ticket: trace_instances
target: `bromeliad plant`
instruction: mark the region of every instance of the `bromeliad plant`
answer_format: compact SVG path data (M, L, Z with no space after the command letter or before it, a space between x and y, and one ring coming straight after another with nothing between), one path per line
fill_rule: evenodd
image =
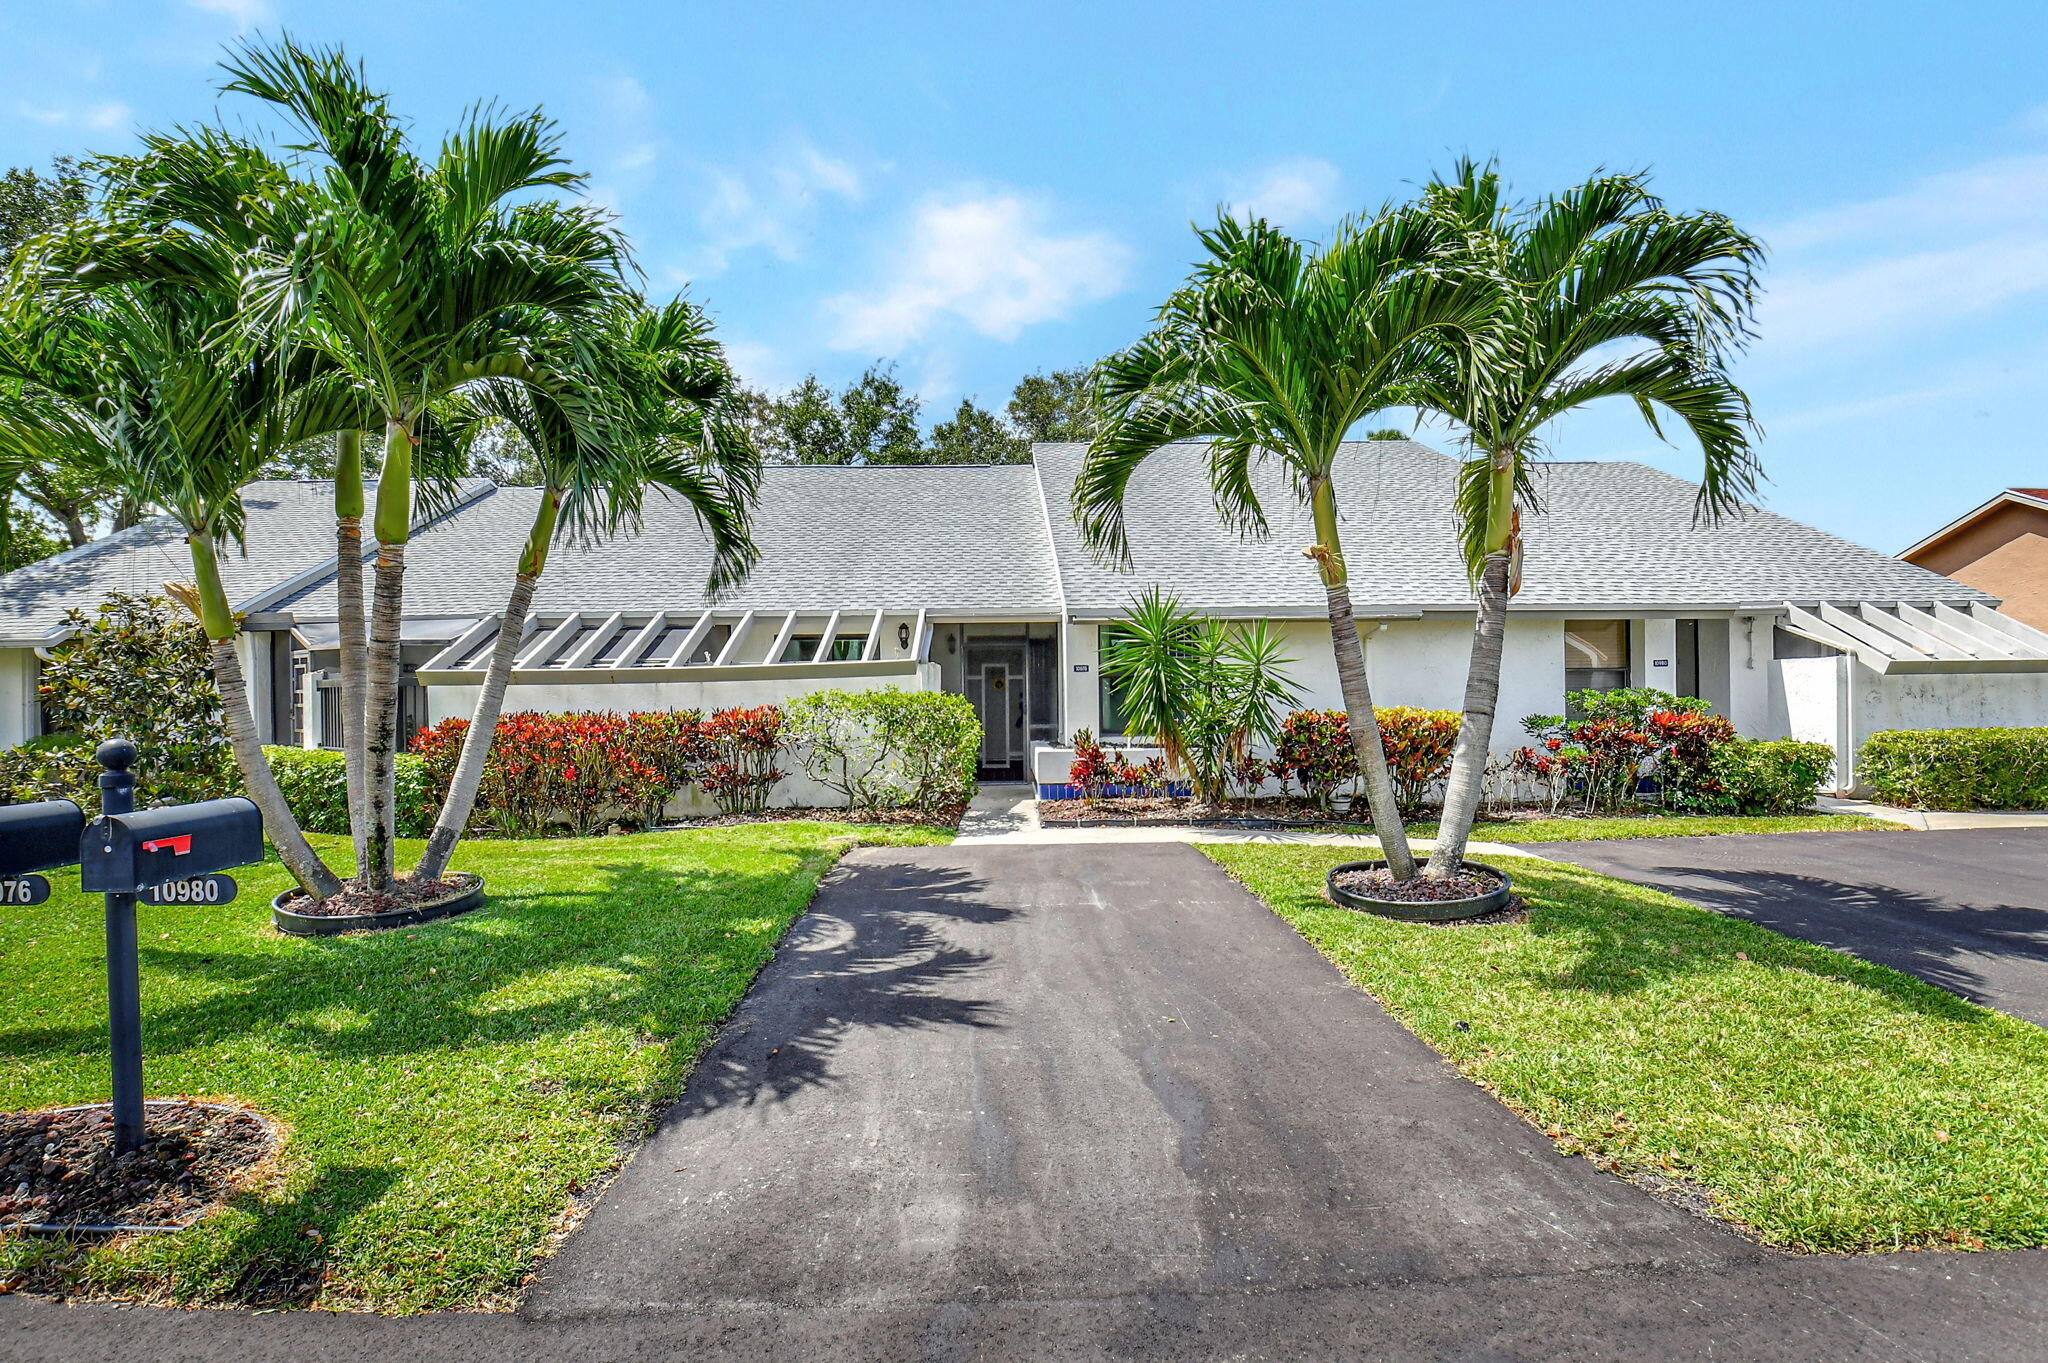
M1215 805L1229 800L1233 781L1255 746L1268 747L1279 738L1279 718L1302 694L1287 672L1294 660L1286 655L1277 633L1264 620L1235 625L1198 617L1182 607L1176 597L1153 588L1140 595L1124 619L1108 631L1101 666L1121 696L1127 730L1153 740L1163 751L1168 766L1187 775L1196 801Z

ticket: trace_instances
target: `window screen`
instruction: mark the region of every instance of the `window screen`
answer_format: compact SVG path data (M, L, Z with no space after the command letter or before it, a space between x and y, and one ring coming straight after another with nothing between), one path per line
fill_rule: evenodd
M1629 654L1630 649L1629 622L1624 620L1565 621L1565 690L1611 690L1628 686L1630 681Z

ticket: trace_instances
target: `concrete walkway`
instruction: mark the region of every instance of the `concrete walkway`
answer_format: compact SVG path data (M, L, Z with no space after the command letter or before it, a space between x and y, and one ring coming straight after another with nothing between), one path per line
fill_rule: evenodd
M963 818L955 845L998 845L1003 846L1244 843L1325 845L1355 847L1368 856L1380 851L1379 839L1372 835L1292 829L1211 828L1167 825L1134 825L1079 828L1043 826L1039 820L1035 787L1021 784L985 785ZM1468 843L1468 853L1475 858L1505 855L1545 859L1540 854L1504 843L1479 840ZM1411 847L1419 854L1426 854L1435 847L1432 839L1411 839Z
M1867 801L1824 797L1815 802L1822 812L1863 816L1922 831L1997 828L2048 828L2048 811L1926 811L1890 806Z

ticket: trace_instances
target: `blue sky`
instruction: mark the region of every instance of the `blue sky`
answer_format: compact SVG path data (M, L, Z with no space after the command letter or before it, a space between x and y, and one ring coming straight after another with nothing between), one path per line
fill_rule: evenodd
M1760 341L1741 366L1764 426L1771 507L1890 552L2011 484L2048 485L2048 6L2014 3L1692 6L1603 3L962 5L310 3L302 0L10 4L0 15L0 166L130 145L133 130L214 116L213 61L224 41L257 29L347 45L429 135L477 100L543 106L563 123L573 156L632 231L651 291L686 290L713 311L740 367L756 382L780 387L813 370L837 382L884 358L937 409L967 393L998 406L1020 373L1084 362L1133 338L1191 260L1190 223L1225 203L1255 207L1314 237L1339 215L1397 195L1461 152L1495 155L1523 193L1564 187L1596 167L1648 168L1672 204L1729 211L1774 247ZM1552 432L1556 458L1637 458L1687 474L1693 452L1657 444L1627 407L1577 415Z

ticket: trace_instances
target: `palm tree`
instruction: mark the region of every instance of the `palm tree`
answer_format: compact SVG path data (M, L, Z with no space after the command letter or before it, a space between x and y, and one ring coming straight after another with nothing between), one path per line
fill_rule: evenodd
M1478 600L1463 716L1429 875L1449 876L1459 869L1476 814L1498 700L1508 598L1520 587L1520 510L1538 505L1534 474L1544 425L1565 412L1609 396L1632 400L1657 435L1673 416L1693 434L1704 456L1697 515L1710 520L1740 505L1760 477L1749 402L1728 374L1727 361L1748 337L1763 246L1720 213L1673 214L1649 191L1642 175L1604 174L1525 209L1506 204L1496 169L1462 160L1452 175L1426 187L1425 205L1460 231L1470 250L1464 288L1489 298L1496 321L1483 356L1449 333L1411 396L1417 406L1463 425L1469 449L1457 486L1457 509Z
M700 310L679 299L651 310L639 298L621 298L610 308L594 338L564 327L537 359L538 383L489 383L458 399L442 414L461 439L504 426L520 437L541 470L541 495L447 795L414 877L434 881L444 872L473 809L533 595L556 537L566 531L588 536L608 535L638 519L646 490L658 487L689 505L712 540L713 566L708 587L714 593L740 581L757 556L747 526L761 463L745 433L744 396Z
M1122 507L1130 479L1142 460L1170 442L1207 437L1211 487L1220 514L1246 534L1265 534L1268 525L1255 488L1254 472L1267 458L1276 461L1313 515L1316 540L1306 551L1324 582L1340 684L1370 810L1393 876L1407 880L1415 871L1375 719L1340 536L1335 483L1340 446L1355 424L1397 401L1434 339L1441 344L1485 326L1495 302L1476 290L1460 289L1441 265L1457 234L1446 218L1409 207L1388 207L1372 217L1344 222L1326 248L1311 250L1260 219L1243 224L1227 216L1198 236L1209 257L1161 309L1152 332L1100 365L1101 420L1073 492L1073 508L1088 543L1106 559L1129 562Z
M287 868L307 893L321 899L340 891L340 881L306 841L263 756L236 642L241 629L221 580L218 560L229 542L239 542L243 518L239 489L280 451L345 425L359 416L353 392L307 349L267 347L241 329L233 261L213 254L210 289L169 281L102 282L75 262L116 261L135 250L162 247L109 228L88 225L61 242L45 242L10 282L0 327L0 370L35 398L8 414L31 424L15 429L31 442L45 434L87 447L113 471L123 492L140 504L162 508L183 527L192 560L193 582L166 586L191 609L205 630L229 739L246 788L262 813L267 834ZM200 278L205 243L185 242L184 278Z
M343 670L363 677L363 878L373 888L387 887L393 874L398 673L405 557L414 515L416 460L430 410L449 395L483 380L532 381L528 351L537 333L556 321L590 322L617 292L624 248L598 211L523 195L577 188L583 178L567 168L554 124L536 112L508 117L478 109L430 162L415 155L388 103L338 49L304 49L287 39L270 46L246 44L229 56L224 90L252 95L280 109L308 139L303 149L320 160L319 196L286 192L257 207L290 228L267 234L291 247L251 276L251 300L351 376L366 394L383 430L383 455L371 515L377 550L367 646L344 640ZM346 539L353 483L345 469L337 491L346 565ZM341 585L344 623L351 617L347 573Z

